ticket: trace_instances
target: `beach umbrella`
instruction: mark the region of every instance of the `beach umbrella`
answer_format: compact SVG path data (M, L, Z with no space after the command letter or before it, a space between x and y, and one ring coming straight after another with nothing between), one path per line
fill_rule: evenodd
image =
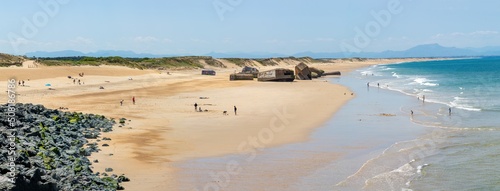
M48 83L46 84L44 85L46 86L50 86L52 85Z

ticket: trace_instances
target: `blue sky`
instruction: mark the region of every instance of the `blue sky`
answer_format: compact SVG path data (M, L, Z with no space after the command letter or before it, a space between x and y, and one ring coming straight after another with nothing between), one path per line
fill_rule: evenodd
M317 52L363 51L403 50L421 44L438 43L444 46L467 47L500 46L500 25L497 20L500 16L500 1L488 0L477 1L469 0L343 0L167 0L120 0L18 0L14 1L3 1L0 10L2 25L0 29L0 52L15 54L37 51L75 50L85 52L92 52L100 50L130 50L138 53L202 55L211 52L268 52L286 54L291 54L308 51Z

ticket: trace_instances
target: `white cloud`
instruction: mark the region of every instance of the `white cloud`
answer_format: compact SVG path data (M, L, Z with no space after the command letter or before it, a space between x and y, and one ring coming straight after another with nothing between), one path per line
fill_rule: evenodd
M133 37L133 41L139 43L169 43L173 41L171 39L165 38L161 39L156 37L150 36L138 36L134 38Z
M462 32L457 32L442 34L437 34L433 36L429 39L431 43L438 43L445 46L464 47L477 47L492 46L496 46L500 45L500 32L496 31L482 30L475 31L466 33Z
M13 43L20 45L38 44L40 43L38 42L34 41L26 39L27 38L20 37L19 38L11 39Z
M198 39L192 38L194 39L190 39L191 42L196 43L208 43L208 41L202 39Z
M164 43L168 43L172 42L172 40L167 38L165 38L161 41Z
M307 39L298 39L293 41L293 42L298 43L312 43L316 42L325 43L333 42L336 40L333 38L325 38L319 37L321 38Z
M496 31L495 31L476 31L469 34L474 35L496 35L500 33Z
M153 42L157 42L160 40L156 38L151 36L137 36L139 37L135 37L134 40L135 42L146 43Z
M476 31L468 33L459 32L455 32L447 34L437 34L431 37L434 39L444 39L460 37L476 37L492 35L494 36L499 34L499 32L497 31Z
M294 41L297 43L310 43L313 41L309 40L303 39L299 39Z
M70 40L71 43L78 44L85 44L87 45L95 43L90 39L79 36L80 37L76 37L75 39Z

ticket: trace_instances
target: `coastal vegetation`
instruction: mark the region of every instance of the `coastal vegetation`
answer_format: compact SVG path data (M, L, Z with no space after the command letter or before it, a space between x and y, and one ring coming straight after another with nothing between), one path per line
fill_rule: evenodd
M274 58L260 59L234 58L228 58L218 59L207 56L193 56L175 57L153 58L127 58L114 56L112 57L67 57L45 58L38 58L40 64L48 66L80 66L87 65L91 66L106 65L124 66L139 69L195 69L204 68L208 66L218 68L228 68L221 60L225 60L236 65L241 67L248 66L255 66L257 63L263 66L275 66L282 62L292 61L309 63L314 62L322 62L322 60L316 60L309 57L296 58L294 57Z
M16 66L22 66L22 62L23 62L25 58L23 57L10 55L8 54L0 53L0 67L7 67L15 65Z

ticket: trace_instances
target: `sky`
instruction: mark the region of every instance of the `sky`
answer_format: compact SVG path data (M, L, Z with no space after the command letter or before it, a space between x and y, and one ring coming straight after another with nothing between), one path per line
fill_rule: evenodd
M473 47L500 46L500 1L490 0L343 0L140 0L21 0L11 1L3 0L0 9L1 26L0 31L0 52L19 55L29 52L42 51L76 50L86 53L101 50L129 50L137 53L191 55L203 55L211 52L226 53L276 53L290 55L303 52L379 52L387 50L405 50L417 45L435 43L451 47Z

